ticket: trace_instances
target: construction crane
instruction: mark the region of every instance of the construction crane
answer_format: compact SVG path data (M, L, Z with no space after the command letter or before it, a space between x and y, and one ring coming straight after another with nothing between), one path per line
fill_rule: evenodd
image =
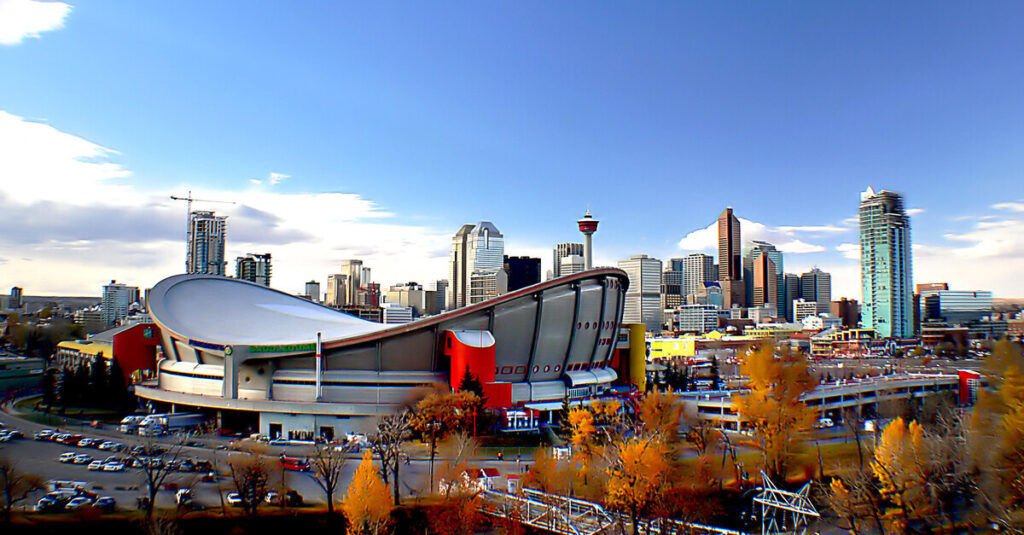
M187 201L186 214L186 274L191 264L191 224L192 202L220 203L225 204L237 204L233 201L227 201L203 199L197 199L192 196L191 190L189 190L187 197L183 197L171 195L170 198L177 201Z

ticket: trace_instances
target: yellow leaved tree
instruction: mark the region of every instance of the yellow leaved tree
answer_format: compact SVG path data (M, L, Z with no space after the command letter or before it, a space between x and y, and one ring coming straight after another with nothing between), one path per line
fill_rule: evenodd
M634 535L638 533L640 518L646 515L655 504L667 480L670 467L667 457L667 450L662 442L648 438L629 438L617 443L618 458L608 471L607 496L608 505L629 515L633 526Z
M901 530L913 513L927 501L925 483L921 468L927 464L929 455L923 427L914 420L908 426L902 418L896 418L884 428L874 453L874 459L870 464L872 470L879 483L879 489L883 496L888 498L897 507L895 523L893 530Z
M760 444L765 471L774 481L784 482L792 459L802 451L805 435L813 425L815 414L802 400L803 396L812 391L816 385L808 370L806 358L799 353L787 351L776 352L771 344L764 344L748 354L742 361L741 372L748 377L748 391L733 397L733 402L742 421L749 423L756 431Z
M350 533L357 533L365 535L377 535L385 530L390 520L392 502L388 486L381 478L379 471L373 465L371 450L366 449L350 484L342 507L348 521Z

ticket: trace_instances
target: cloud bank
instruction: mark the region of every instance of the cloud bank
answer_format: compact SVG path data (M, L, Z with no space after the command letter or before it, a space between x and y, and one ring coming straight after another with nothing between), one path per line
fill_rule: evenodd
M43 2L32 0L0 0L0 45L17 45L27 38L39 38L41 33L63 28L65 19L71 10L71 6L65 3L57 2Z
M0 196L0 257L8 260L0 266L0 284L19 285L31 293L98 294L102 284L111 279L146 287L184 269L186 210L184 202L170 200L170 194L182 195L192 188L186 183L172 189L153 188L118 162L118 152L51 126L0 111ZM235 201L236 205L195 203L192 209L209 209L228 217L227 242L228 271L233 272L233 258L249 253L272 253L274 261L273 287L298 293L307 279L325 282L326 274L338 272L341 259L361 257L377 280L432 280L445 274L449 232L397 222L395 215L357 194L329 192L277 193L250 184L247 189L231 191L203 190L197 197ZM267 181L280 183L289 176L271 172Z

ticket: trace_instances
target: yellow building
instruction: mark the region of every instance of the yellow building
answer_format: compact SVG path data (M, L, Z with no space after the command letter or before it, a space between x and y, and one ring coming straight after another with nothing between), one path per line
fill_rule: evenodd
M55 361L56 365L61 367L66 366L76 367L83 364L88 364L94 362L97 357L101 357L109 362L113 357L113 347L111 343L101 342L86 341L63 341L58 344L55 354Z

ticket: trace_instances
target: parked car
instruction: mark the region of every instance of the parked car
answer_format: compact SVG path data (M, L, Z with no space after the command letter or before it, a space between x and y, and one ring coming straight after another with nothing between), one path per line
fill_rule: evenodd
M116 501L114 497L108 496L100 496L93 505L105 512L112 512L116 507Z
M93 499L83 496L79 496L70 500L64 507L68 510L76 510L85 507L91 506L93 503Z
M225 498L226 502L227 503L232 506L241 506L242 502L241 496L237 492L233 492L228 494Z
M830 428L834 426L834 421L830 418L821 418L816 422L815 427L819 429Z
M57 500L49 496L44 496L38 500L35 506L35 510L38 512L49 512L61 510L63 507Z
M98 449L105 451L120 451L124 449L124 445L118 442L110 441L106 441L99 444Z
M79 454L75 452L64 452L59 456L58 461L62 463L73 463L75 458Z
M122 462L118 461L107 461L103 466L103 471L110 472L119 472L124 470L125 466Z
M34 439L36 440L43 441L50 440L53 435L55 434L55 430L49 429L44 429L34 434Z
M87 454L82 453L75 456L72 462L79 465L85 465L90 463L94 460L93 457Z
M87 469L91 471L103 471L105 465L104 461L100 460L95 460L88 464Z
M92 447L99 440L87 437L84 437L78 441L77 446L82 447Z

